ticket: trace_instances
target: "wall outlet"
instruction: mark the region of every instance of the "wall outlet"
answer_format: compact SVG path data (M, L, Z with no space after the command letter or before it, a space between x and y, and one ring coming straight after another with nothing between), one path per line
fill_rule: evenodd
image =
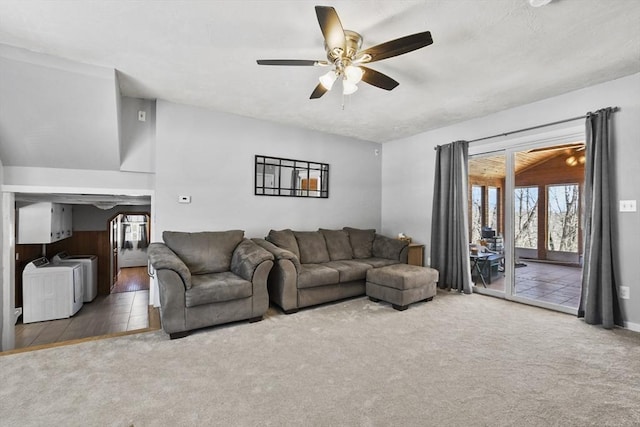
M619 289L619 295L621 299L630 299L630 288L627 286L620 286Z
M619 211L622 212L635 212L637 211L636 200L620 200L619 203Z

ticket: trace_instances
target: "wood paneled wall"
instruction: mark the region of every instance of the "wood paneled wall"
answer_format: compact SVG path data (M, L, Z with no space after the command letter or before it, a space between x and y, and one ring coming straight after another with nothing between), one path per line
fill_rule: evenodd
M46 255L48 259L60 252L65 251L71 255L97 255L98 259L98 295L108 295L110 291L110 249L109 230L103 231L74 231L72 237L50 244L46 245ZM19 254L19 259L16 263L16 307L22 307L22 272L26 264L34 259L42 256L42 245L16 245L16 253Z
M538 218L539 224L546 224L547 209L546 196L546 186L556 184L578 184L581 197L583 192L584 180L584 165L568 166L565 159L573 153L577 157L585 153L584 151L568 152L563 151L545 161L529 167L516 174L515 179L516 187L534 186L538 188ZM505 212L504 208L505 184L505 179L490 179L480 176L469 175L469 182L468 196L469 204L469 219L471 227L471 194L473 185L498 187L500 191L500 224L499 231L503 230ZM538 226L538 241L544 244L538 245L538 259L547 259L546 243L546 227ZM582 236L581 221L579 221L578 248L582 248ZM485 207L484 218L486 218L488 205L484 199L483 202ZM581 202L579 208L583 207Z

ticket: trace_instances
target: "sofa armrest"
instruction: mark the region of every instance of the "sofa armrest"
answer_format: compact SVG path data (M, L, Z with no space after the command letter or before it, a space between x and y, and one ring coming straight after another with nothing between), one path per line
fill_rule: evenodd
M405 263L407 262L408 252L408 242L391 238L378 234L376 234L373 242L372 253L374 257L377 257L395 260Z
M300 271L300 261L298 257L292 252L281 248L266 240L255 238L251 240L274 255L276 262L282 260L288 260L292 262L295 268L297 273Z
M164 269L176 272L181 278L185 289L190 289L192 285L191 282L191 274L185 263L167 246L163 243L155 242L149 245L147 249L148 258L154 270L158 271Z
M275 257L275 263L268 277L268 287L269 299L280 307L287 313L297 311L298 307L298 296L297 281L300 268L300 262L296 255L289 251L282 249L267 241L262 239L252 239L255 243L273 253Z
M274 256L272 253L261 247L251 240L245 238L236 248L233 253L232 257L230 271L248 281L252 281L255 270L262 263L266 261L274 261Z

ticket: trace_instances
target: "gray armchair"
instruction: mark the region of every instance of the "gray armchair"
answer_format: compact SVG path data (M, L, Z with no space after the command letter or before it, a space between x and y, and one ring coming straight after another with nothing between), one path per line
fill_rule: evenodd
M267 288L267 279L273 264L273 255L250 240L245 238L242 230L191 233L164 231L163 236L164 243L151 243L148 248L149 261L155 272L159 288L161 322L164 330L173 339L187 336L190 330L246 319L252 322L259 321L268 309L269 303Z

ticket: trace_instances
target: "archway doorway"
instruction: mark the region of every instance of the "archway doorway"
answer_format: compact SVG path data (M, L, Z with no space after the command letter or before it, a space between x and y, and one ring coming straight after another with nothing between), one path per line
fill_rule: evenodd
M149 291L149 278L147 274L147 257L146 250L149 243L150 229L150 215L146 212L121 212L110 219L108 227L110 231L110 245L109 252L111 257L110 264L110 293L117 293L143 291Z

